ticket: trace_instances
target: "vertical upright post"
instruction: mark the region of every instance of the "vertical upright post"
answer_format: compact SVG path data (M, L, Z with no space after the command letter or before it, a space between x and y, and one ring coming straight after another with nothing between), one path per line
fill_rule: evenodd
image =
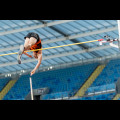
M120 20L117 20L118 24L118 33L119 37L118 42L119 50L120 48Z
M32 78L30 76L30 84L31 96L31 100L35 100L33 99L33 95L32 82Z

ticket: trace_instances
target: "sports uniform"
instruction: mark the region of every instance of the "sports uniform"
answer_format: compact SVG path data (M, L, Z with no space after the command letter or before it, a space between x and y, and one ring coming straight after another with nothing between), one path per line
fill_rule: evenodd
M24 39L28 38L33 37L37 39L37 42L29 48L31 49L29 50L41 49L42 47L41 40L38 34L31 32L33 33L28 33L24 38ZM36 53L38 52L37 50Z

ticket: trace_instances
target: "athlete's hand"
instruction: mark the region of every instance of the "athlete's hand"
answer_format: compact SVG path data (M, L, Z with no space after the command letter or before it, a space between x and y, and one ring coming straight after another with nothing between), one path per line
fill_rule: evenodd
M35 72L36 70L33 69L31 72L31 77Z

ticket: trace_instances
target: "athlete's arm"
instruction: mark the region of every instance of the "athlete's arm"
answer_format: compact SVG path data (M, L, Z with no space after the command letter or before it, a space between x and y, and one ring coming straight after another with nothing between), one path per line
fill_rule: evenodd
M39 67L41 63L42 59L42 51L39 55L38 53L38 62L35 68L32 70L31 75L32 76Z
M24 54L29 57L32 58L32 56L25 52L22 54Z
M35 68L34 67L35 71L39 68L39 67L41 63L42 59L42 54L38 54L38 62Z

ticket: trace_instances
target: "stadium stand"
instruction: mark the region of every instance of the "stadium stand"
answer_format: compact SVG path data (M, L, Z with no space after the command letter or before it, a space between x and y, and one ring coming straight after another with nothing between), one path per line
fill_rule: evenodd
M50 88L49 94L45 95L42 96L42 99L45 100L53 99L57 99L65 97L67 98L71 97L82 87L85 82L94 71L99 65L98 63L90 63L92 64L88 64L80 66L67 68L63 69L46 71L47 72L41 72L37 73L32 77L33 83L33 89L48 87ZM119 73L120 67L120 59L116 59L118 60L111 60L106 66L100 74L95 80L92 85L88 88L85 94L85 95L89 95L91 93L97 92L101 92L101 95L97 95L86 97L81 97L73 99L71 100L112 100L115 96L115 84L117 80L120 76L120 71ZM20 99L24 100L25 97L30 91L29 79L30 75L22 75L18 80L16 83L6 95L3 99L6 100L12 100L10 99L16 100L20 100ZM102 91L112 91L113 89L113 92L111 93L102 94Z
M57 70L44 72L37 73L32 77L33 85L33 89L48 87L50 88L50 93L55 93L71 91L71 92L76 91L79 89L86 80L92 73L98 65L98 63L93 63L95 64L88 64L80 66ZM24 75L20 77L16 83L6 95L4 98L4 100L15 99L21 99L25 98L25 96L29 93L30 89L29 82L29 75Z

